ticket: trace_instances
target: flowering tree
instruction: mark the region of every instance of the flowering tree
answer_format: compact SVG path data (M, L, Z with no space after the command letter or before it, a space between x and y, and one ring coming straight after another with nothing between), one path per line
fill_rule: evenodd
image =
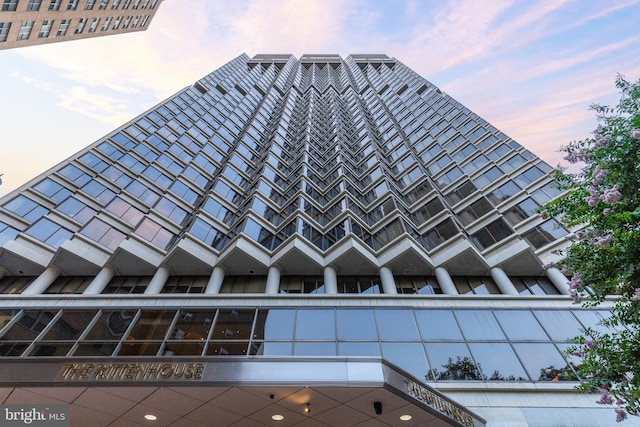
M622 94L617 107L591 106L596 112L599 124L592 138L573 142L562 149L571 163L583 162L586 166L574 174L557 171L557 179L567 195L542 207L542 214L559 217L568 227L579 227L580 231L571 236L572 244L561 253L562 259L559 264L570 278L569 286L572 297L587 306L594 306L609 298L613 300L612 316L603 322L603 328L587 328L571 350L575 356L583 357L578 372L582 379L579 390L600 393L599 404L616 405L617 422L626 419L628 415L640 415L640 94L640 81L632 83L619 76L615 84Z

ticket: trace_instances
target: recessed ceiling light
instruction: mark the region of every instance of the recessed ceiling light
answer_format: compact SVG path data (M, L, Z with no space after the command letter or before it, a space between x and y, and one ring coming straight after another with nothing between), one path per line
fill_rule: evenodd
M156 416L152 414L147 414L143 416L146 420L153 421L157 420L157 416Z
M400 420L404 421L408 421L412 419L412 416L407 414L400 416Z
M279 414L273 414L271 418L276 421L280 421L284 419L284 416Z

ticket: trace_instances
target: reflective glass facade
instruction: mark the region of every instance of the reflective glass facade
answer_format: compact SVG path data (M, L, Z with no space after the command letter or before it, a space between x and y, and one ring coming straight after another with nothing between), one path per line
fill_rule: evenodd
M8 361L143 357L165 360L190 357L209 361L259 358L381 357L418 379L446 388L457 381L500 389L532 392L532 385L575 384L577 359L564 354L571 338L608 313L569 306L567 278L554 268L542 269L566 243L567 231L554 218L544 219L535 208L558 196L549 165L397 60L384 55L303 55L257 55L252 58L243 54L122 126L0 201L0 292L5 300L0 317L0 357Z

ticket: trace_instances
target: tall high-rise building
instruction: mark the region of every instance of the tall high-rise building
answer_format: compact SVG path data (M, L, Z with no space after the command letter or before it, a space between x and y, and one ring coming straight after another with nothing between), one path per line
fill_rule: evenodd
M154 16L162 0L2 0L0 12L0 49L5 49L87 38L146 30Z
M72 425L113 426L146 425L145 415L172 426L486 426L606 425L613 413L595 404L595 397L575 394L577 359L564 354L573 336L607 316L606 309L583 309L569 304L567 280L556 268L543 269L569 233L556 221L536 214L537 206L559 195L547 164L396 59L383 55L303 55L258 55L252 58L243 54L0 200L0 386L2 404L69 403Z

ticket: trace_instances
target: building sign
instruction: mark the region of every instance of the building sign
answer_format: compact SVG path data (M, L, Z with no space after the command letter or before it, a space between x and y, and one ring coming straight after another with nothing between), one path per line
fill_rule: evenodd
M133 362L131 363L66 363L60 372L59 376L64 381L107 381L172 380L201 380L205 366L205 362Z
M460 423L465 426L472 427L476 424L474 422L474 417L463 408L447 400L420 384L411 380L406 380L408 394L418 400L424 403L430 407L437 410L448 417Z
M52 427L69 427L69 405L63 404L51 404L29 405L11 404L9 405L0 405L0 426L7 427L11 426Z

